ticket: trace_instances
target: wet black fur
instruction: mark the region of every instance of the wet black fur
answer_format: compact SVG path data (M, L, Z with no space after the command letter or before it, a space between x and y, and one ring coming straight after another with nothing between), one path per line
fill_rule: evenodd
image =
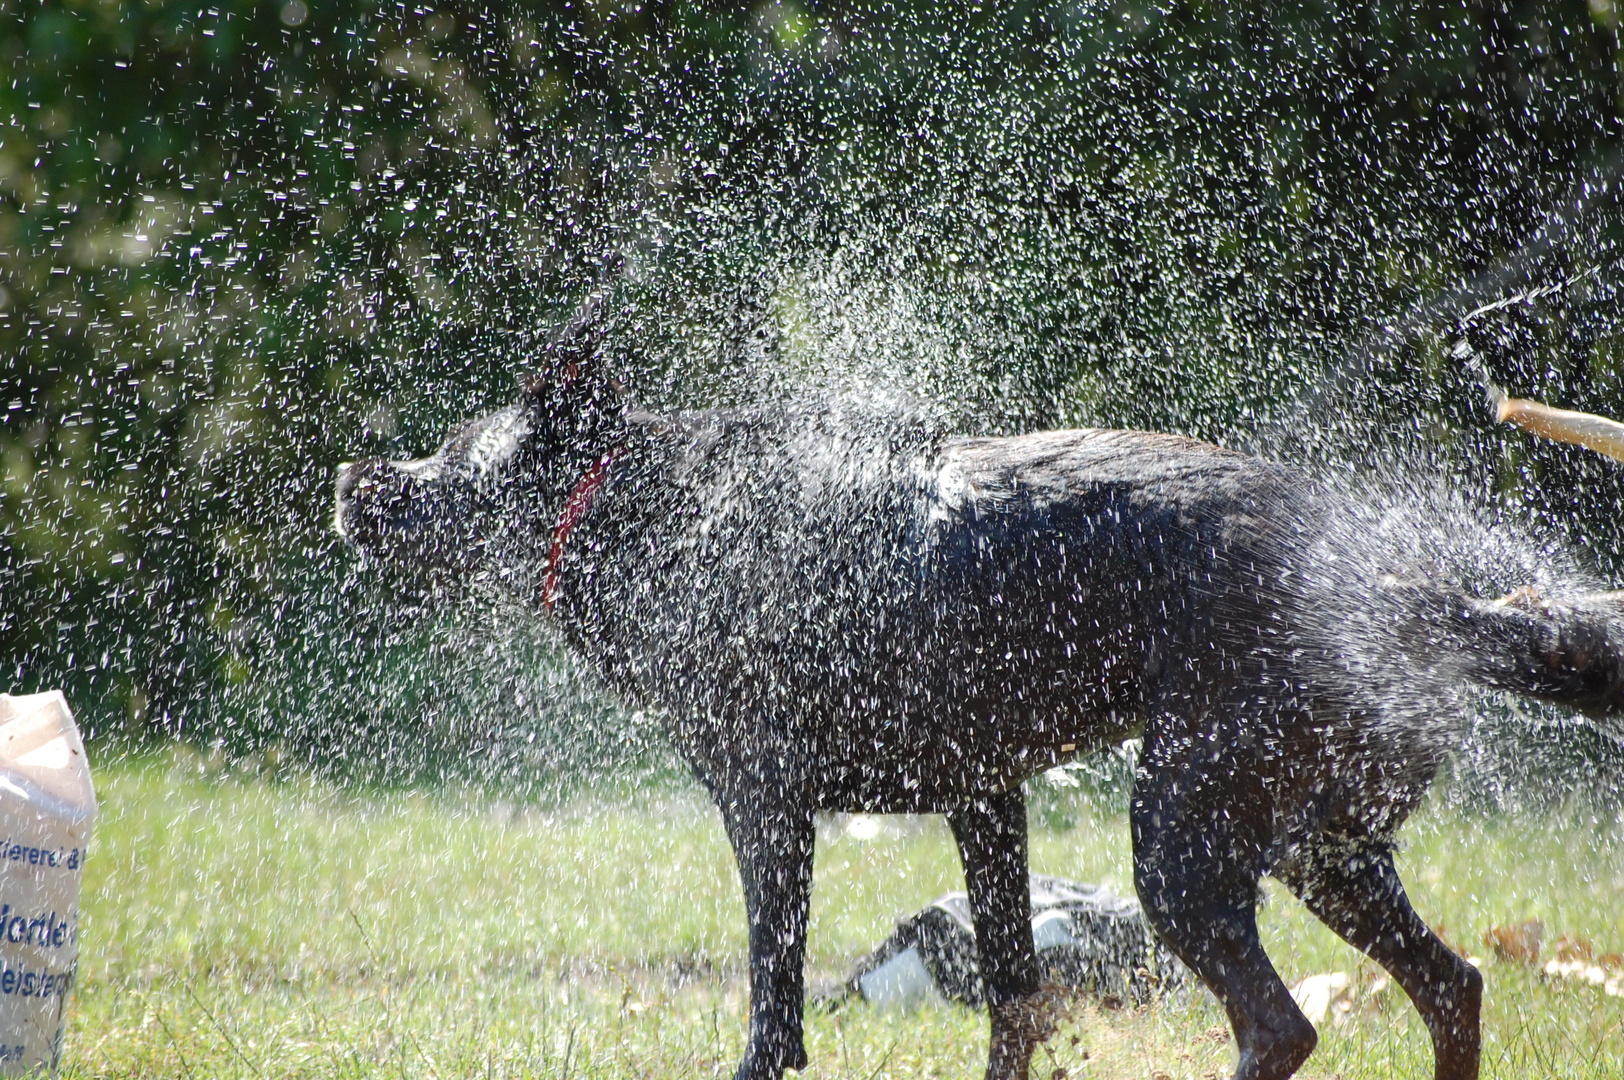
M339 480L338 525L363 549L453 581L484 580L528 601L606 681L632 701L663 708L674 741L716 800L739 863L751 923L752 1023L740 1078L775 1077L802 1064L802 970L816 810L946 813L963 856L994 1020L989 1076L1025 1076L1032 1046L1047 1034L1028 927L1023 779L1138 734L1144 739L1131 807L1136 887L1156 930L1225 1004L1240 1048L1239 1077L1288 1077L1310 1053L1316 1038L1260 947L1253 913L1260 874L1279 876L1331 927L1383 964L1411 996L1433 1033L1439 1078L1476 1076L1481 978L1412 912L1392 867L1391 837L1429 784L1447 747L1453 687L1467 680L1610 714L1624 706L1620 626L1597 604L1488 604L1436 582L1375 541L1368 517L1290 468L1169 435L1087 429L1010 438L954 438L827 404L813 408L654 416L627 411L600 379L580 374L529 383L515 407L468 426L426 463L347 465ZM576 480L608 453L613 476L566 547L556 605L544 614L540 594L553 526Z

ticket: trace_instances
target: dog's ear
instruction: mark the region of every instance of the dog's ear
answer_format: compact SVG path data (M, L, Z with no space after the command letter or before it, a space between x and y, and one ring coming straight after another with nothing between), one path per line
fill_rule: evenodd
M520 391L533 397L545 394L549 383L554 387L607 384L604 355L607 334L606 303L607 289L601 286L589 295L566 324L558 330L544 346L537 373L520 377Z
M567 370L520 376L520 407L528 416L535 446L545 454L562 451L572 455L580 453L595 457L611 448L623 438L627 403L619 391L619 384L603 376L601 367L585 373Z
M626 413L625 384L610 374L606 357L610 298L615 279L624 276L625 268L617 256L613 265L607 263L599 283L562 328L547 343L536 372L518 377L522 405L531 415L536 429L558 445L589 445L602 440L607 432L618 431Z
M611 376L601 357L592 357L590 362L572 361L551 365L539 372L519 374L516 378L517 387L523 403L533 409L552 410L568 406L569 402L609 405L625 401L629 395L629 386L623 378Z
M623 382L610 376L602 351L602 334L558 340L549 349L550 357L539 372L524 374L517 379L521 406L529 415L534 429L545 444L597 453L603 449L599 444L617 439L627 410Z

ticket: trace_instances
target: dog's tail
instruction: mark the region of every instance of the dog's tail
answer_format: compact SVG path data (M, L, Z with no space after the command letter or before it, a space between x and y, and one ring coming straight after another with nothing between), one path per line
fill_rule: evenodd
M1447 652L1456 658L1458 674L1474 683L1522 696L1571 707L1595 719L1624 717L1624 592L1583 594L1550 598L1531 588L1523 588L1497 600L1482 600L1434 583L1388 578L1381 585L1391 597L1402 598L1417 631L1424 635L1432 653Z

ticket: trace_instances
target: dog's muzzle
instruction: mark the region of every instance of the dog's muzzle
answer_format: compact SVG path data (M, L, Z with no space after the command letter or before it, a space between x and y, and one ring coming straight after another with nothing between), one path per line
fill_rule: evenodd
M417 471L382 458L341 464L336 473L334 527L341 536L367 554L409 570L436 571L465 568L479 548L472 534L470 508L436 479L424 479Z

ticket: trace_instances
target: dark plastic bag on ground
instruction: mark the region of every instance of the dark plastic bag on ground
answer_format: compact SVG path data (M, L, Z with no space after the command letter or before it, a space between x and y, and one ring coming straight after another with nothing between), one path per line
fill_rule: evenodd
M1191 983L1190 972L1153 936L1136 899L1118 896L1107 888L1039 875L1031 875L1032 931L1045 981L1117 1004L1140 1004L1167 993L1185 990ZM899 922L896 932L858 963L842 985L821 999L829 1007L858 998L881 1008L914 1006L933 995L974 1007L982 1006L983 996L967 893L946 893L923 910Z

